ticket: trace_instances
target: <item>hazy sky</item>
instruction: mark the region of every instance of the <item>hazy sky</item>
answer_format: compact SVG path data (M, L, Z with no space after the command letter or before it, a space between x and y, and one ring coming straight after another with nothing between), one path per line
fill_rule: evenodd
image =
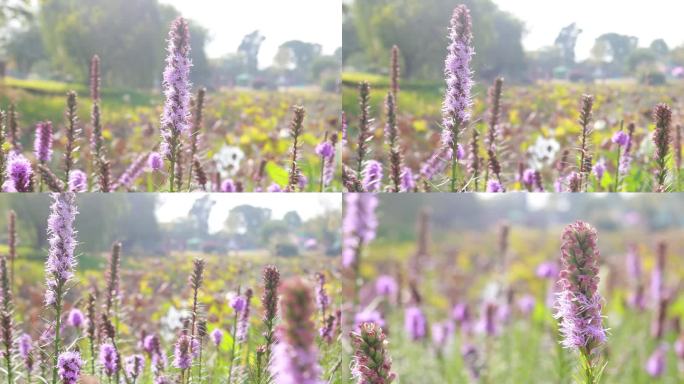
M290 40L299 40L321 44L325 54L332 54L342 43L341 31L342 15L340 0L160 0L160 3L172 5L186 17L194 20L209 30L211 39L206 50L208 57L220 57L227 53L236 52L243 36L257 29L266 37L261 47L259 58L260 67L269 66L272 62L279 45Z
M588 58L595 39L603 33L614 32L639 37L639 46L648 46L655 38L663 38L671 48L684 43L684 35L680 26L684 8L684 3L673 0L653 0L645 1L619 0L494 0L500 8L513 14L525 22L527 31L523 44L527 50L533 50L545 46L552 45L561 28L575 21L583 31L577 40L576 55L578 59Z
M322 214L327 210L335 209L341 211L342 199L341 194L326 193L322 194L306 193L226 193L222 194L212 194L212 199L216 202L210 215L209 224L210 232L221 230L230 210L236 206L246 204L271 209L273 218L280 219L289 211L297 211L303 221ZM202 198L202 194L193 193L191 194L160 194L160 204L157 210L157 217L160 222L170 222L176 219L186 217L196 199Z

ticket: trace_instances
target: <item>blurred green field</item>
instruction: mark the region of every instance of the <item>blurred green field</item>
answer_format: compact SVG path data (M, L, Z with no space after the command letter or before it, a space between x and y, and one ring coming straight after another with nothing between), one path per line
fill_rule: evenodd
M600 160L605 162L606 170L600 180L591 174L588 191L615 191L616 150L611 141L612 135L624 124L624 130L632 121L636 126L631 154L633 159L629 173L620 177L620 191L653 191L654 145L650 138L654 127L652 109L658 103L668 103L676 113L682 109L682 100L677 95L684 93L684 81L674 80L663 86L648 86L629 81L610 81L588 84L559 81L522 85L504 83L501 104L502 111L499 126L498 157L502 167L502 180L509 190L525 190L524 186L519 183L520 169L540 170L545 191L555 191L554 179L560 181L565 191L566 183L562 178L568 176L555 171L565 149L571 152L566 169L577 169L576 158L580 143L581 127L578 123L580 102L582 94L591 94L595 97L588 146L594 164ZM442 123L441 110L445 84L413 82L400 79L399 84L397 119L401 150L405 164L417 174L425 161L438 149ZM342 105L349 121L350 143L344 156L344 164L356 162L355 154L359 112L358 85L361 81L368 81L371 87L370 108L372 127L371 157L389 167L387 149L384 143L383 130L386 120L384 104L389 81L387 76L346 71L343 75ZM489 108L487 89L491 85L477 80L473 89L473 116L468 128L458 140L469 154L473 129L480 134L478 156L483 159L482 169L486 168L487 155L483 139L488 130ZM673 191L681 190L681 181L674 151L681 150L674 147L666 165L670 173L668 188ZM461 184L468 184L468 190L473 190L472 175L466 170L466 160L461 160L459 168L467 174ZM438 191L444 174L434 179L433 188ZM549 153L540 148L547 142L551 143ZM675 112L672 130L680 123ZM480 191L484 190L484 183L480 183ZM673 147L675 136L672 131Z

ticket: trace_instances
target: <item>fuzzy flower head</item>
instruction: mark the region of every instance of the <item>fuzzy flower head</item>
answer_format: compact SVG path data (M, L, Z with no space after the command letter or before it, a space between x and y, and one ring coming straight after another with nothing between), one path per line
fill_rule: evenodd
M87 188L87 175L82 171L77 169L73 170L69 173L69 190L72 192L78 192L76 193L86 192Z
M376 280L375 284L376 294L380 296L384 296L388 297L394 295L398 290L398 286L396 280L392 276L386 275L380 275Z
M282 287L282 323L278 330L278 341L273 348L272 362L269 368L276 384L322 384L325 382L320 379L321 371L318 361L318 354L315 342L316 329L313 320L314 309L312 289L303 281L299 279L285 281Z
M331 143L327 140L325 140L317 145L315 149L315 153L321 157L325 159L332 157L334 154L334 148Z
M445 76L447 85L442 110L444 129L453 133L457 128L470 120L472 103L471 89L473 85L472 72L470 68L471 59L475 53L472 44L472 32L470 12L465 5L459 5L454 10L450 24L448 53L445 62ZM453 147L450 142L456 139L453 135L445 138L449 141L443 141L443 145Z
M382 184L383 172L382 164L377 161L373 160L368 160L365 164L362 173L363 178L362 183L365 191L370 192L379 192L381 188Z
M382 329L377 323L362 323L356 332L352 332L350 336L355 350L352 366L352 375L358 384L364 384L369 383L378 384L389 384L396 378L396 374L391 371L392 361L387 349L388 342Z
M184 370L190 368L192 364L193 357L191 340L189 336L185 334L181 334L178 339L175 346L174 353L173 366L178 369Z
M593 167L593 172L596 178L600 183L602 179L606 170L606 164L605 159L601 158Z
M406 309L405 314L405 329L411 340L415 341L423 339L427 333L427 321L421 309L415 306L413 306Z
M409 192L415 189L416 184L413 172L410 167L403 167L401 172L400 179L400 192Z
M83 326L84 322L84 316L82 312L78 309L77 308L73 308L69 313L67 319L67 323L72 327L76 328L80 328Z
M34 152L37 160L42 163L49 163L52 157L53 133L52 123L48 121L40 122L36 125L36 130L34 144Z
M343 222L344 243L343 247L342 262L344 267L348 268L354 265L357 261L359 251L361 247L370 243L375 237L378 222L376 217L375 210L378 204L378 200L375 195L367 193L356 193L352 194L345 194L345 210Z
M252 289L247 289L245 293L244 300L244 304L243 308L240 312L236 332L236 338L237 342L241 343L246 341L248 336L249 324L250 308L250 304L253 293Z
M619 130L612 136L611 141L621 147L625 147L628 143L630 139L628 134L622 130Z
M211 332L210 336L212 341L216 347L219 347L223 339L223 333L220 329L216 328Z
M157 172L161 171L163 167L163 160L161 155L157 152L151 152L149 155L147 160L148 166L152 171Z
M241 312L245 308L246 302L244 297L239 295L235 295L231 300L230 303L231 308L236 312Z
M125 369L126 375L134 380L138 378L142 373L144 368L145 362L144 355L137 354L126 357L125 362Z
M100 346L99 360L105 374L109 377L113 376L119 369L119 364L117 352L113 345L108 343L105 343Z
M179 17L172 22L168 36L168 42L166 64L163 74L163 86L166 99L161 117L162 135L162 151L165 155L169 154L171 139L188 130L190 114L190 69L192 65L190 58L190 38L188 21Z
M496 180L492 179L488 181L487 186L487 192L492 193L497 193L504 192L503 186Z
M645 367L647 372L651 377L656 378L662 376L665 371L666 367L666 346L661 345L654 351L648 359Z
M355 314L354 319L355 328L359 328L362 324L367 323L372 323L376 324L380 327L385 326L385 321L381 313L375 310L365 309L364 310Z
M579 221L566 227L562 233L561 256L562 269L560 273L558 282L560 290L557 297L557 311L554 316L560 320L560 331L563 337L563 347L584 349L590 352L606 340L606 333L603 327L601 314L602 304L602 299L598 291L599 273L599 259L600 255L597 245L597 232L593 227L586 223Z
M33 172L31 164L23 155L16 153L11 153L7 164L6 173L6 181L3 187L3 192L31 192L32 186L32 178Z
M80 372L83 362L79 353L68 351L60 354L58 358L58 373L61 380L63 384L76 384L80 376Z
M51 206L51 212L48 218L48 234L49 250L45 268L46 276L46 288L45 301L46 305L51 305L55 304L59 294L63 294L64 285L73 277L76 264L76 259L74 254L74 250L77 244L76 236L76 232L74 228L74 221L78 212L75 203L75 197L73 193L52 193L53 204Z
M559 272L559 268L555 262L546 261L539 264L536 269L535 273L537 277L545 279L556 279Z

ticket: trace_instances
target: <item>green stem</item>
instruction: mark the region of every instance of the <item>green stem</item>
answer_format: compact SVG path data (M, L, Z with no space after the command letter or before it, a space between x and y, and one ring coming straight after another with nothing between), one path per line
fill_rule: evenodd
M594 365L591 358L591 352L586 348L581 348L580 351L582 359L583 370L584 378L584 384L597 384L598 382L594 372Z
M175 174L175 159L171 159L170 161L170 165L169 184L169 192L174 192Z
M230 384L232 381L233 365L235 357L235 348L237 340L236 339L236 329L237 325L238 313L239 312L235 311L234 320L233 322L231 336L232 334L232 341L230 357L229 366L229 370L228 383Z
M456 136L454 135L452 139L452 153L451 176L451 192L456 192L457 165L458 161L457 150L458 148Z
M619 178L620 158L620 147L618 144L617 151L617 158L615 176L615 192L618 192L619 188Z
M56 312L55 329L54 353L53 357L52 384L57 384L58 368L58 360L60 344L61 309L62 283L58 282L56 289L55 308Z

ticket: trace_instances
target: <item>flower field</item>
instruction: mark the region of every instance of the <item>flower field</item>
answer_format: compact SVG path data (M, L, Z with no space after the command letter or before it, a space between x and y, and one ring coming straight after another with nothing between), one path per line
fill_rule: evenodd
M660 199L653 195L644 195L612 204L580 198L553 197L545 208L526 209L524 199L487 198L461 201L433 196L409 199L385 195L377 197L362 194L346 200L344 264L348 273L345 283L349 323L364 340L347 349L357 363L351 365L353 374L364 379L376 373L395 383L519 383L523 382L546 383L678 383L684 376L684 340L680 320L684 309L680 284L684 266L681 259L681 220L670 221L667 211L679 205L676 198ZM357 345L370 342L382 332L382 352L371 355ZM477 206L475 220L445 213L464 210ZM399 230L396 222L405 222L411 216L417 224L415 234L403 224ZM601 215L592 214L594 203L605 207ZM369 360L385 364L371 365L358 363ZM568 203L571 211L554 208ZM371 372L360 368L381 366Z
M329 259L315 248L295 257L274 256L266 250L232 252L228 255L204 254L196 251L172 252L166 256L130 255L125 246L116 242L108 254L83 256L79 250L87 238L81 238L74 228L79 219L74 193L53 194L46 226L49 244L42 259L36 260L29 241L20 237L16 229L23 225L21 216L12 214L8 220L8 232L0 267L2 286L2 373L11 382L31 383L46 382L73 383L80 382L168 383L172 382L245 383L289 382L308 383L341 383L339 338L340 332L339 293L342 286L330 267Z
M90 86L54 82L8 79L0 83L0 108L2 115L2 182L5 191L103 191L212 191L221 192L294 190L315 192L341 190L335 155L339 116L339 97L313 87L278 91L263 91L243 89L206 89L192 86L188 78L192 68L188 58L187 27L183 19L178 19L168 38L168 56L165 70L164 93L104 88L100 76L100 59L95 55L90 63Z
M583 83L541 80L523 84L508 84L502 76L490 81L481 80L473 73L470 62L478 48L473 42L470 13L464 5L454 10L450 25L445 19L444 30L449 32L449 45L444 47L445 67L434 67L434 73L445 73L443 83L408 81L403 82L399 60L402 47L395 45L387 59L386 75L351 72L343 74L343 101L348 137L343 154L348 191L445 191L616 192L681 191L681 128L679 120L681 81L675 79L664 85L643 85L629 79L621 79Z

